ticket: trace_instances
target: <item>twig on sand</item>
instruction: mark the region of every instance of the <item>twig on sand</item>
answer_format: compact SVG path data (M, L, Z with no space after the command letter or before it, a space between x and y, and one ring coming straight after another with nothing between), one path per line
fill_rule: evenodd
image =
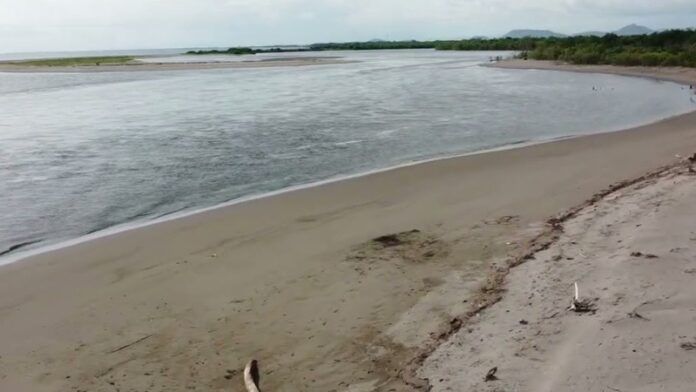
M488 371L485 377L485 382L494 381L498 380L498 378L496 375L498 368L496 367L494 367Z
M244 372L244 380L245 386L248 392L260 392L259 384L260 382L260 376L258 366L258 362L255 360L251 360L246 366Z
M569 309L577 313L594 312L596 309L594 305L591 300L587 299L580 299L579 292L579 288L577 282L575 282L574 285L575 290L575 294Z
M639 313L635 310L627 314L630 318L639 319L647 321L651 321L650 320Z
M121 351L141 342L153 336L153 333L149 335L145 336L134 341L130 343L115 349L109 352L111 355L111 353L115 353Z

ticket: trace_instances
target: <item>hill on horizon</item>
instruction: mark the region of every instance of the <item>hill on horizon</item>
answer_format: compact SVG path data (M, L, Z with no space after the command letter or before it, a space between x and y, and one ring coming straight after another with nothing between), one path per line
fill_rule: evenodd
M608 33L601 31L585 31L587 32L583 32L575 34L573 35L575 36L595 36L600 37L605 35Z
M515 29L510 31L503 36L505 38L523 38L527 37L534 38L561 37L565 37L566 35L559 33L554 32L550 30L524 29Z
M641 35L646 34L650 34L655 31L647 27L635 24L631 24L618 29L612 33L622 36Z
M514 29L502 36L505 38L537 38L560 37L566 37L567 35L549 30L527 29ZM626 36L650 34L656 31L644 26L635 24L630 24L617 30L610 32L620 36ZM573 34L573 36L602 36L608 34L608 32L598 31L587 31L582 33Z

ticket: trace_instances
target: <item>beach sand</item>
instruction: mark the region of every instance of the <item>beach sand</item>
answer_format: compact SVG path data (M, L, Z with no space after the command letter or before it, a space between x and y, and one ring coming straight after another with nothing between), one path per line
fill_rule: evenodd
M293 58L284 58L255 61L178 63L137 62L137 61L121 64L94 66L39 66L25 65L15 62L0 62L0 72L31 73L74 73L97 72L121 72L144 71L166 71L220 69L241 69L256 68L291 67L317 65L344 64L355 62L334 57L295 57Z
M637 67L606 65L578 65L549 61L529 60L513 59L499 62L488 65L496 68L521 69L554 70L569 72L595 73L612 74L630 76L643 77L655 79L672 81L689 85L693 85L696 81L696 68L672 67Z
M696 173L688 173L686 166L680 166L611 193L579 210L563 224L560 236L549 248L536 253L532 259L511 270L500 301L477 315L475 319L438 348L428 359L419 375L429 379L434 391L574 391L593 392L616 391L657 391L686 392L694 390L696 358L696 235ZM580 313L569 310L576 281L579 288L580 298L591 301L590 312ZM497 368L494 379L485 380L492 368Z
M427 376L438 391L457 382L451 373L468 378L467 360L477 360L467 347L451 347L461 335L462 317L480 307L481 288L492 274L503 278L509 261L529 252L529 242L548 230L546 219L583 202L594 194L619 181L636 177L696 151L696 112L630 130L569 139L509 150L433 161L238 204L124 232L36 256L0 268L0 391L242 391L241 369L251 357L260 360L262 388L267 391L328 391L409 390ZM574 275L588 295L596 290L582 275ZM472 370L472 382L478 380L486 358ZM441 370L448 372L449 381L437 381ZM568 281L559 283L567 300ZM652 246L643 252L663 252ZM529 281L528 275L509 280ZM541 322L530 313L529 322Z

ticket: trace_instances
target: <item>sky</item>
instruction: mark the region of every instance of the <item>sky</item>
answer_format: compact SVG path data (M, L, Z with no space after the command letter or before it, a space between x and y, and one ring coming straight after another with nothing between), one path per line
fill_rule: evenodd
M290 44L300 44L378 39L394 40L413 39L457 39L475 36L498 36L517 28L548 29L568 34L589 30L611 31L631 23L638 23L656 29L696 26L696 0L0 0L0 53L51 51L209 47Z

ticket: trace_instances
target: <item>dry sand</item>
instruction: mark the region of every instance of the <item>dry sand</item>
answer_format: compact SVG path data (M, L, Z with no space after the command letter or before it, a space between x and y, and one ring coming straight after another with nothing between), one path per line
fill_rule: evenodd
M123 64L119 64L95 66L38 66L24 65L13 62L0 62L0 72L31 73L74 73L99 72L157 71L195 70L218 69L236 69L282 67L291 67L317 65L344 64L355 62L334 57L296 57L292 58L271 59L256 61L182 63L170 63L140 62L136 61Z
M617 181L638 176L696 150L696 112L628 131L583 137L510 150L442 160L393 170L226 207L122 233L41 255L0 268L0 391L241 391L241 368L251 357L261 360L262 386L267 391L409 390L413 370L439 342L438 331L457 330L449 321L477 306L474 300L490 269L525 251L526 241L546 230L544 219L587 199L591 195ZM440 358L448 343L429 360L422 374L429 377L442 369L469 375L465 363ZM580 281L589 295L593 289L586 281ZM560 282L566 300L568 288L566 281ZM471 377L479 379L478 367Z
M563 391L602 392L606 391L643 392L663 391L678 392L693 392L696 381L696 226L696 175L689 173L681 166L612 193L582 209L563 225L563 233L551 247L535 254L534 258L511 270L501 301L482 312L470 323L439 347L427 361L420 375L429 379L434 391L521 391L540 392ZM580 297L591 301L595 311L578 313L569 310L574 291L573 282L579 283ZM497 368L496 379L487 381L485 377L491 368Z

